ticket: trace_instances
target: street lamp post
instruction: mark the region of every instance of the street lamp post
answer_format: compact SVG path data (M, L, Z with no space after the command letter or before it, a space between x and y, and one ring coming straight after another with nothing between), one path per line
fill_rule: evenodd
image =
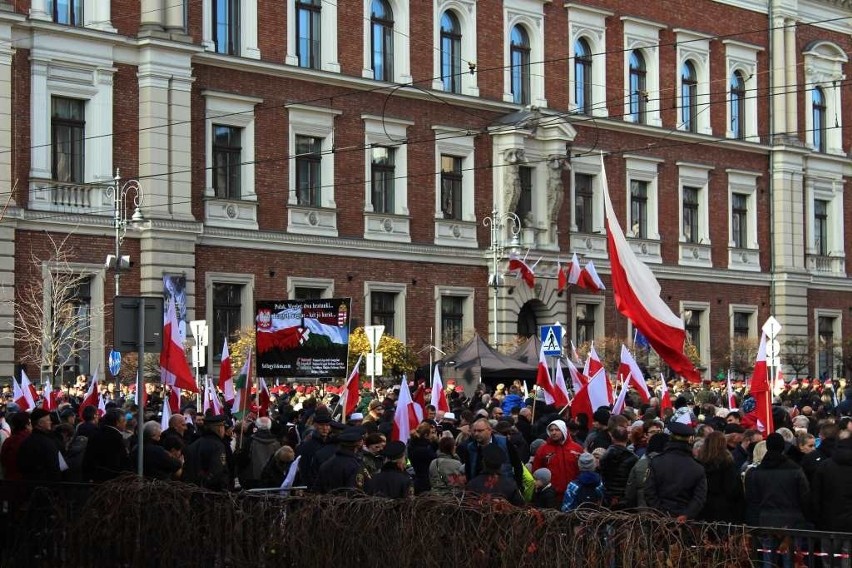
M483 225L490 228L490 246L488 250L491 264L488 282L493 289L492 328L493 347L497 347L498 337L498 294L502 279L500 265L507 246L506 240L507 236L509 240L508 247L516 252L520 247L519 237L522 225L519 217L513 212L499 213L495 206L491 215L483 219Z
M141 208L144 196L138 180L129 180L122 184L120 179L119 170L116 169L113 185L108 187L106 191L108 197L113 199L114 210L115 254L107 256L106 264L109 269L114 269L115 289L115 296L120 296L120 274L122 270L128 270L130 266L130 259L129 255L122 256L120 251L128 226L137 226L145 220ZM128 211L131 204L133 208L132 216L128 217Z

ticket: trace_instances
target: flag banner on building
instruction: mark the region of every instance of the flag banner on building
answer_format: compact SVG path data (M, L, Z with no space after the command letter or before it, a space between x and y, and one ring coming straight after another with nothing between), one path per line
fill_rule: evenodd
M351 306L351 298L266 301L256 301L256 372L263 377L346 377Z

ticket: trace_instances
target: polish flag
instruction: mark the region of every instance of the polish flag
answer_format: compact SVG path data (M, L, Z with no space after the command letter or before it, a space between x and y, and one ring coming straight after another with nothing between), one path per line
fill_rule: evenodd
M762 334L757 356L750 383L750 392L756 403L756 407L754 413L757 420L757 428L765 437L774 431L774 425L772 415L772 391L769 382L768 377L766 357L766 335Z
M608 407L611 403L611 386L604 373L599 373L589 379L589 383L583 386L576 394L572 402L572 416L576 417L580 414L586 414L588 418L588 425L592 424L594 411L603 406Z
M636 257L624 235L613 208L609 194L605 170L602 162L602 177L604 193L607 228L608 249L611 266L611 275L616 307L619 312L631 320L636 328L646 337L653 348L673 370L694 383L700 383L700 376L692 363L683 351L685 340L684 324L680 317L673 313L660 296L660 286L650 269Z
M624 410L627 392L629 391L629 382L623 379L622 383L622 387L620 392L613 405L612 414L614 415L621 414Z
M425 384L421 381L415 390L413 397L413 406L417 419L418 423L423 420L423 418L425 411Z
M15 381L13 379L13 396L16 403L20 407L21 411L31 410L35 409L35 401L38 397L37 392L35 392L33 387L26 374L22 368L20 385Z
M159 361L161 369L161 376L163 384L175 385L182 389L198 393L198 387L187 362L185 352L180 337L174 298L170 297L167 311L164 318L163 343Z
M180 388L174 386L170 386L170 392L168 398L168 404L172 413L180 413L180 406L181 392Z
M596 350L592 343L583 373L588 379L590 381L595 379L599 376L601 376L606 387L608 395L608 404L612 403L614 399L614 395L611 384L606 375L606 371Z
M596 271L593 261L589 261L581 271L577 284L581 288L592 291L604 291L606 288Z
M415 413L414 406L411 396L406 377L404 375L401 381L400 390L394 415L392 430L392 440L400 441L407 443L410 437L411 430L415 430L419 422Z
M622 345L621 354L621 362L618 373L624 380L627 386L633 385L639 394L644 403L649 403L651 396L647 384L641 370L630 352L625 345Z
M221 359L218 386L223 393L226 402L232 402L235 396L234 389L233 374L227 339L225 337Z
M57 409L57 402L56 400L58 392L54 391L52 383L48 380L44 385L42 397L42 409L49 411L53 411Z
M576 253L574 253L570 262L565 269L559 268L558 275L558 283L557 290L561 290L569 285L576 285L581 275L581 271Z
M440 374L439 367L435 365L432 384L430 404L435 407L438 411L449 412L449 407L445 391L444 390L443 383Z
M576 395L583 386L589 382L589 378L578 370L572 363L568 366L571 377L572 383L572 389Z
M169 427L169 423L172 413L170 407L170 398L166 398L163 402L162 414L160 423L161 427L161 430L166 431Z
M555 374L555 386L558 392L564 396L566 402L562 406L570 404L570 400L568 391L564 376L562 369L561 358L557 360ZM570 362L569 365L573 366Z
M99 403L98 380L97 370L93 373L90 385L79 407L78 411L80 419L82 420L84 408L88 406L97 406Z
M19 407L21 411L31 410L35 407L33 403L32 407L27 399L27 394L25 394L26 391L22 390L18 382L13 378L12 382L13 384L13 398L15 402Z
M205 380L204 398L202 410L204 415L208 415L208 411L214 415L220 415L224 414L224 410L219 399L211 380L209 378Z
M344 422L348 419L351 414L355 411L360 397L360 377L359 368L363 355L361 355L355 364L346 382L343 387L339 403L342 410Z
M103 417L105 415L106 411L106 402L104 396L100 395L98 397L98 413L99 417Z
M580 364L581 360L579 354L573 341L572 339L570 342L571 350L571 354L572 362L576 364Z
M32 383L29 379L24 370L22 368L21 373L21 387L25 394L25 397L29 393L28 401L32 403L31 409L35 407L35 402L38 398L38 393L36 389Z
M662 413L666 408L673 409L673 405L667 386L665 378L661 372L661 386L660 409L661 419L662 417Z
M727 388L728 408L733 409L737 407L736 397L733 389L731 377L731 371L729 370L727 377Z
M271 396L267 385L263 377L258 377L258 417L269 417L269 409L271 402Z
M526 283L529 288L534 288L535 282L535 274L533 268L528 265L525 260L523 260L515 256L509 258L508 271L516 274L518 278L522 279Z
M540 351L540 355L537 372L536 385L543 389L546 404L561 407L568 404L567 394L564 393L557 388L550 379L550 375L543 347Z

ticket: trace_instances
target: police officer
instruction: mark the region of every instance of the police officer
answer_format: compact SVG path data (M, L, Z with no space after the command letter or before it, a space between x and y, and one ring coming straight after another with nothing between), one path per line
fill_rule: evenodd
M395 499L413 497L414 493L412 480L405 470L405 458L406 444L400 441L392 441L387 444L381 453L387 460L380 472L367 481L365 488L367 494Z
M680 522L695 519L702 510L706 500L707 482L703 466L693 457L691 443L694 432L689 425L673 421L668 424L670 439L663 452L650 460L647 480L645 484L645 495L648 506L675 517Z
M225 416L208 414L205 419L202 435L186 449L186 460L183 481L196 484L202 487L216 491L227 491L231 485L231 480L227 464L226 449L223 440L225 432Z
M337 436L338 449L335 454L320 466L316 486L317 492L326 493L342 489L363 489L363 465L357 453L363 445L364 429L359 426L350 426Z

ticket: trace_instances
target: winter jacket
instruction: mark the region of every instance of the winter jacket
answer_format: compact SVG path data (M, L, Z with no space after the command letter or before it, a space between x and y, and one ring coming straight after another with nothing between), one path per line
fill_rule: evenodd
M96 433L89 437L83 461L83 471L84 479L99 482L107 481L119 476L124 472L132 471L129 453L126 446L122 432L112 426L102 424Z
M60 441L53 433L37 429L33 429L30 435L21 444L18 454L18 465L23 478L27 480L48 481L54 482L62 480L59 457L60 453Z
M525 503L519 491L518 486L512 478L507 478L501 475L482 474L469 481L466 487L468 491L479 494L505 498L510 503L517 506L523 506Z
M464 470L464 466L459 460L457 456L449 455L439 451L436 458L429 464L429 477L431 490L439 494L449 494L453 491L453 487L449 484L449 476L455 475Z
M631 469L625 491L625 505L628 508L641 507L647 507L645 495L645 486L648 474L649 460L659 455L659 452L653 452L649 454L647 453L638 460Z
M704 464L707 481L707 499L699 517L701 521L712 522L743 523L744 497L741 475L733 462L722 464Z
M437 456L436 449L432 441L427 438L412 437L409 442L407 454L411 465L414 471L414 489L416 494L430 490L430 480L429 469L430 465Z
M754 526L803 529L809 528L810 524L807 520L806 515L810 499L809 485L803 470L779 452L767 452L760 464L747 472L745 476L745 492L746 504L745 523Z
M501 475L509 479L513 479L517 485L522 483L523 478L523 474L522 470L523 466L512 445L508 443L508 439L504 436L497 434L492 434L491 443L497 444L504 452L508 458L501 467ZM465 470L468 481L472 479L483 471L480 455L481 448L472 437L465 447L467 451L467 457L465 463Z
M825 460L821 460L814 474L812 488L813 517L816 521L818 530L848 532L852 526L852 439L846 439L837 443L831 458Z
M613 444L607 450L601 458L599 470L603 481L605 492L605 503L610 507L616 509L625 508L624 500L626 488L631 470L638 460L637 456L627 448Z
M21 430L9 436L0 449L0 462L2 464L4 479L9 480L19 480L23 479L19 465L19 454L20 448L23 443L32 433L28 430Z
M801 461L801 467L810 483L817 468L820 463L825 460L832 457L837 441L836 439L824 439L816 449L803 457Z
M251 438L251 443L249 448L250 460L248 470L245 472L254 485L261 479L263 469L269 460L281 446L280 442L277 440L269 430L257 430Z
M585 471L579 474L578 478L572 481L566 489L564 498L562 502L561 511L566 512L571 511L579 507L582 504L577 502L577 498L580 491L581 487L592 487L597 495L596 502L598 504L602 503L604 496L604 487L600 476L597 472L589 471Z
M524 403L523 399L520 395L514 394L507 394L503 400L501 407L504 413L504 415L508 417L511 413L512 409L517 408L524 408Z
M684 441L670 440L662 453L651 459L645 489L645 495L648 506L673 516L685 515L689 519L695 519L702 510L706 499L707 484L704 469L693 457L690 445Z
M562 499L569 483L579 476L578 458L583 452L583 448L572 439L566 431L564 441L560 444L556 443L549 439L538 449L533 459L533 464L531 469L533 472L541 468L548 468L551 472L551 483L557 495L558 501Z
M535 489L532 499L531 504L534 507L542 509L559 509L555 492L551 484L549 484L539 489L540 488Z

